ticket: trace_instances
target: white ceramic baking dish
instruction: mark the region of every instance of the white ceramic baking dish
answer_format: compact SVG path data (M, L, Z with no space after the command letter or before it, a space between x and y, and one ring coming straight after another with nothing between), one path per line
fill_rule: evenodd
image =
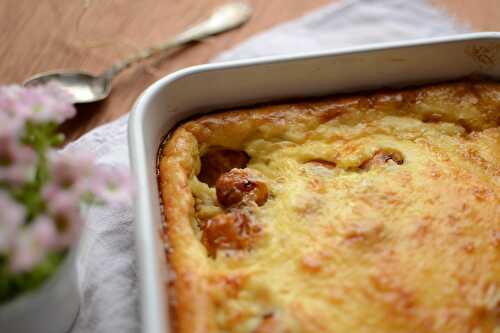
M156 162L159 146L166 133L180 121L190 116L219 109L287 99L326 95L335 93L449 80L471 75L485 75L500 79L500 33L478 33L441 38L365 46L313 54L267 58L205 65L188 68L166 76L149 87L138 99L133 109L129 122L129 136L131 163L137 184L136 218L137 248L141 294L140 302L143 332L154 333L169 332L169 323L167 303L167 265L162 244L159 237L162 218L156 175Z

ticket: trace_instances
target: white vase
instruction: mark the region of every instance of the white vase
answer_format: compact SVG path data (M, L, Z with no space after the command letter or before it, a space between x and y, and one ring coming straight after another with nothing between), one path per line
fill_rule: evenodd
M75 320L79 310L79 294L76 267L76 251L72 250L64 259L58 270L41 286L37 289L27 293L5 304L0 305L0 333L64 333L69 331Z

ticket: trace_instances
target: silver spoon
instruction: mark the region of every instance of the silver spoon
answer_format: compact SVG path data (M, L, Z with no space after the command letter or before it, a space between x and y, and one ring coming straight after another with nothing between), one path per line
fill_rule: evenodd
M147 59L158 53L195 41L239 27L249 19L252 13L252 9L250 5L244 2L231 2L217 8L206 20L190 28L167 41L158 45L148 48L123 60L117 62L101 74L96 76L86 72L78 70L59 70L41 73L30 78L24 82L24 86L29 86L46 83L50 81L57 81L63 88L74 96L74 103L87 103L99 101L106 98L110 94L111 88L111 82L114 77L133 64L142 60Z

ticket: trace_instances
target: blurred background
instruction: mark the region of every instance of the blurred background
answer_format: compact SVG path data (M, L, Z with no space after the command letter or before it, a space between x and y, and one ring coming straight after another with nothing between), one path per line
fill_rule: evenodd
M81 68L93 73L100 73L115 61L137 50L162 41L207 16L216 7L227 0L70 0L1 0L0 5L0 84L21 82L34 73L61 68ZM323 5L338 1L324 0L250 0L255 12L250 22L241 28L207 40L198 45L170 55L153 59L144 66L139 66L125 72L114 81L113 93L108 100L95 104L80 106L78 116L65 126L64 130L70 139L75 139L92 128L116 118L130 110L133 102L144 88L160 77L184 67L208 62L211 58L255 34L282 22L299 17ZM427 0L434 5L440 7L462 23L477 31L491 31L500 30L500 3L496 0ZM399 1L403 7L405 1Z

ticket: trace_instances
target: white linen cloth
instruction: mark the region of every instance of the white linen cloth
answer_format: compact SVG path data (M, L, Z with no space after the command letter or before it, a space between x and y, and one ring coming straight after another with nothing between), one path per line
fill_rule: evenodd
M320 51L355 45L449 35L471 31L466 27L458 24L443 11L433 6L425 0L340 0L312 12L303 17L258 34L234 48L221 54L213 61L224 61L263 56ZM140 330L140 321L138 299L138 274L136 265L134 242L133 212L131 207L124 209L94 208L90 209L78 261L78 269L82 296L80 313L72 332L136 332ZM113 122L95 129L64 149L71 150L80 148L89 149L95 153L99 163L114 165L128 165L127 128L127 115Z

